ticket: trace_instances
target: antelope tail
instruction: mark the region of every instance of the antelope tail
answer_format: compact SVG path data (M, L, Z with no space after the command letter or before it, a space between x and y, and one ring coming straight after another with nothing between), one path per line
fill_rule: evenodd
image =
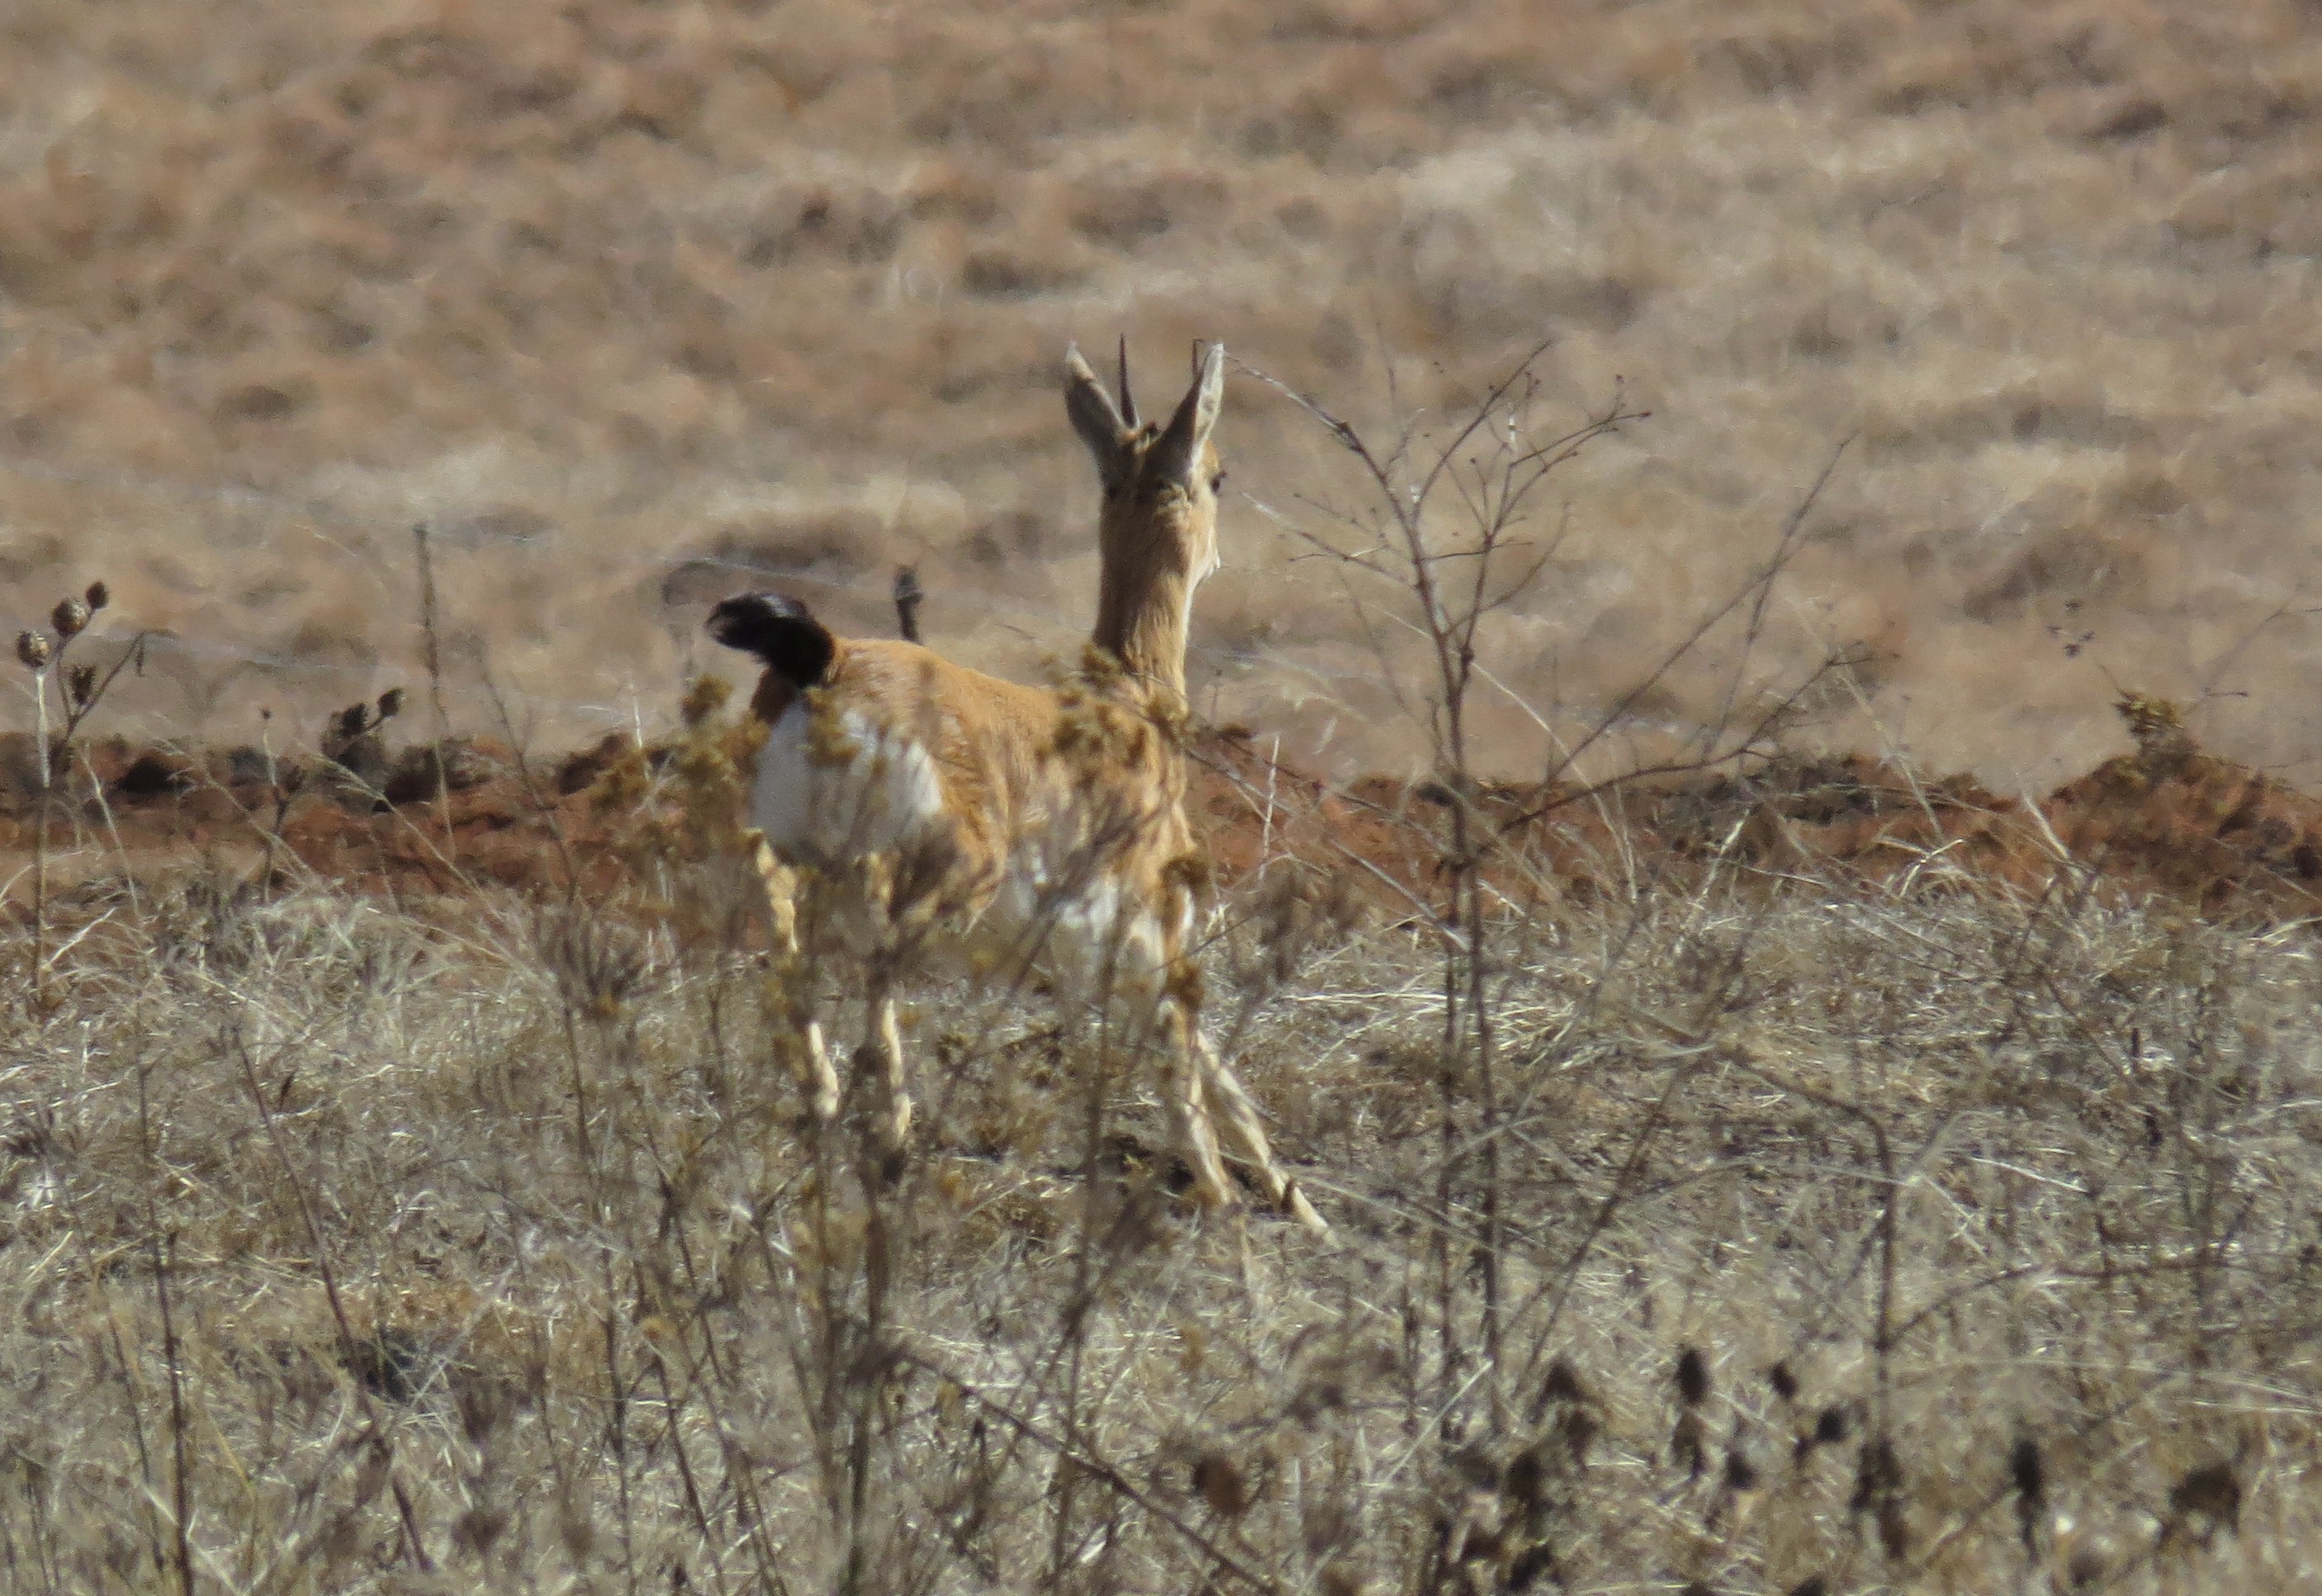
M800 601L777 594L753 592L730 597L715 606L707 623L711 636L719 643L751 654L799 689L809 689L822 683L835 655L836 643L831 632Z

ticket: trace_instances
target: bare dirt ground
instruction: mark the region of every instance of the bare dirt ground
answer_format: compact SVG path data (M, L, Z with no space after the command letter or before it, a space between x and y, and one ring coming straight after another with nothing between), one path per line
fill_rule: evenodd
M266 708L310 731L336 705L416 678L422 655L412 523L434 526L455 730L570 747L659 712L701 655L702 604L736 582L782 579L851 626L882 625L890 564L922 562L934 642L1012 675L1074 645L1092 591L1092 489L1058 419L1060 351L1129 333L1152 386L1203 335L1361 421L1443 414L1531 340L1555 338L1543 406L1578 416L1624 393L1652 415L1569 477L1539 526L1550 570L1494 636L1506 685L1553 726L1607 707L1756 559L1839 442L1847 447L1748 674L1760 684L1837 641L1876 652L1824 716L1821 742L2037 793L2119 750L2107 703L2123 689L2188 700L2205 745L2295 779L2312 776L2317 658L2302 588L2322 396L2315 317L2322 48L2306 5L1679 3L1637 5L1011 5L884 14L850 4L29 4L0 17L0 603L36 616L52 587L109 579L126 615L171 634L134 698L144 732L239 743ZM1216 721L1252 724L1321 773L1403 772L1420 755L1355 608L1300 539L1348 489L1328 443L1271 389L1238 378L1229 397L1229 564L1199 606L1196 696ZM1737 648L1632 707L1641 742L1715 718ZM1504 774L1538 767L1538 724L1509 705L1495 729Z

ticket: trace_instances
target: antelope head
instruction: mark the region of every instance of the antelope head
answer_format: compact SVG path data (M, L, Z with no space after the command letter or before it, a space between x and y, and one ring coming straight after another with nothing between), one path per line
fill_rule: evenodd
M1126 669L1183 695L1185 644L1193 591L1219 565L1217 536L1218 488L1224 477L1210 438L1222 406L1224 347L1214 342L1197 357L1192 383L1166 424L1141 421L1130 389L1124 340L1120 356L1118 399L1107 391L1074 347L1067 351L1066 407L1073 427L1093 458L1104 494L1099 531L1102 570L1094 643L1114 654Z

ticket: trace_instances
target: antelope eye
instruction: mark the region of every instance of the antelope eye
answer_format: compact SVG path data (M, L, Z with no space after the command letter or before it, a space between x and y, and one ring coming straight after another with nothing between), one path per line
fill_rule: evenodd
M1227 477L1227 473L1221 469L1210 479L1210 488L1213 495L1220 488Z

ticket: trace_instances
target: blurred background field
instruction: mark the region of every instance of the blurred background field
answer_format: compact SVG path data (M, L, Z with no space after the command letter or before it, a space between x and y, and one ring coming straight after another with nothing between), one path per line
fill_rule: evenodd
M666 713L722 591L779 579L846 626L886 631L891 567L921 564L931 643L975 664L1025 677L1083 636L1092 605L1094 491L1056 397L1062 348L1130 335L1151 408L1175 391L1198 335L1367 425L1455 410L1535 341L1553 338L1542 404L1577 421L1614 396L1652 413L1565 476L1535 531L1552 557L1538 588L1495 624L1492 764L1537 770L1544 720L1599 716L1759 560L1834 446L1850 439L1751 659L1712 649L1632 707L1637 737L1677 734L1844 643L1873 651L1823 702L1810 738L2043 790L2124 746L2107 703L2122 687L2189 701L2202 744L2299 780L2314 779L2322 659L2306 586L2322 463L2322 19L2310 2L1667 0L1655 4L992 4L881 10L843 0L721 4L19 0L0 29L0 603L23 625L93 577L113 584L111 623L170 634L111 710L146 734L244 742L266 708L300 726L420 671L413 523L434 527L455 729L490 730L489 677L520 734L562 746ZM1337 576L1300 542L1351 494L1327 438L1270 388L1242 377L1229 390L1227 565L1197 606L1196 706L1326 774L1406 769L1423 753Z

